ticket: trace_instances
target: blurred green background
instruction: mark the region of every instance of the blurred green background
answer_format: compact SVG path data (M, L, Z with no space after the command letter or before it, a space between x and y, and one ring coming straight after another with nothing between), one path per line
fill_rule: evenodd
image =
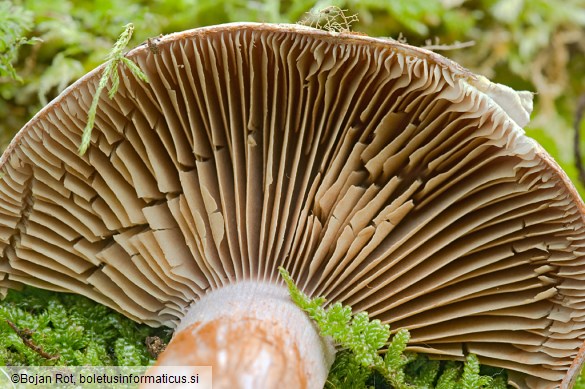
M585 186L580 182L575 155L576 150L585 150L585 140L575 141L575 131L585 131L585 123L575 123L580 97L585 94L585 0L367 0L363 1L265 0L159 0L146 1L114 0L83 1L79 0L0 0L0 149L5 149L14 134L42 107L71 83L103 62L126 23L134 22L135 32L130 47L158 35L207 25L238 21L294 23L302 19L306 13L332 6L347 10L347 15L357 14L359 21L352 25L352 29L369 35L404 40L413 45L451 45L457 42L475 42L470 46L439 52L475 72L519 90L535 91L535 109L526 132L542 144L564 169L584 196Z

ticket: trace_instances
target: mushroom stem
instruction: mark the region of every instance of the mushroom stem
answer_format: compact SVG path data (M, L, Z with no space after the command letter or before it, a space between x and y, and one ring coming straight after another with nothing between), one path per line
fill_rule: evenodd
M232 388L323 388L330 367L334 359L335 350L330 340L322 338L312 320L292 302L285 287L271 284L246 281L214 290L197 302L186 314L166 350L159 357L156 365L177 366L212 366L213 389Z

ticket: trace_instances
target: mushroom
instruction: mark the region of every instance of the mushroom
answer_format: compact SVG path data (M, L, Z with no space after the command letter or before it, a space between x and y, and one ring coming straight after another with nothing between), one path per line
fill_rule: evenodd
M517 387L544 388L569 384L579 370L582 356L571 366L585 337L585 306L584 205L565 174L538 144L523 134L532 108L531 94L491 83L437 54L389 40L289 25L241 23L195 29L162 37L154 51L144 44L126 54L149 76L148 85L121 68L121 87L113 99L101 96L89 151L81 157L77 152L88 111L103 66L89 73L44 108L19 132L1 158L0 207L0 286L5 290L22 284L82 294L149 325L176 327L175 336L157 363L164 365L213 365L214 387L322 387L334 353L332 341L322 338L310 320L290 300L276 269L283 265L306 293L343 302L391 325L391 329L408 328L411 333L410 349L439 358L463 359L466 353L476 353L482 363L510 369L510 382Z

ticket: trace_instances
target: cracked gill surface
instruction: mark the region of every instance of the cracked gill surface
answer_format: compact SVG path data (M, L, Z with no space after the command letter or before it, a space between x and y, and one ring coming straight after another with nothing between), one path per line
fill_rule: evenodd
M513 381L531 387L549 387L563 378L584 339L585 228L582 202L558 166L520 130L530 111L530 96L492 84L432 52L378 39L325 32L296 26L235 24L187 31L160 38L157 53L141 46L127 54L150 78L147 85L122 68L120 90L112 100L102 94L88 154L79 157L77 150L100 71L93 71L64 92L26 125L0 159L3 175L0 186L0 287L9 288L21 283L83 294L144 323L177 326L187 307L210 291L241 280L278 281L277 267L283 264L306 292L350 304L397 328L411 329L411 349L454 359L474 351L483 363L514 369Z

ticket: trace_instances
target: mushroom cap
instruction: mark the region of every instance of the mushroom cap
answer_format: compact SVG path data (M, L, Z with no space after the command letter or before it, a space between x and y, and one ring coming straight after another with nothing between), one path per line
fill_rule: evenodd
M104 66L87 74L39 112L17 135L1 158L0 207L0 287L11 288L21 283L82 294L147 324L176 326L189 306L210 291L246 279L278 284L277 266L284 265L307 293L346 303L392 326L411 330L411 349L444 358L463 358L466 352L478 354L482 363L512 369L512 379L521 386L546 387L563 379L585 338L585 306L584 205L569 180L549 155L520 128L528 122L532 95L494 84L435 53L389 40L344 33L334 33L293 25L238 23L192 30L160 37L155 51L143 45L126 54L148 75L148 84L137 79L125 68L120 69L121 87L112 100L101 94L89 152L81 157L77 152L91 102Z

